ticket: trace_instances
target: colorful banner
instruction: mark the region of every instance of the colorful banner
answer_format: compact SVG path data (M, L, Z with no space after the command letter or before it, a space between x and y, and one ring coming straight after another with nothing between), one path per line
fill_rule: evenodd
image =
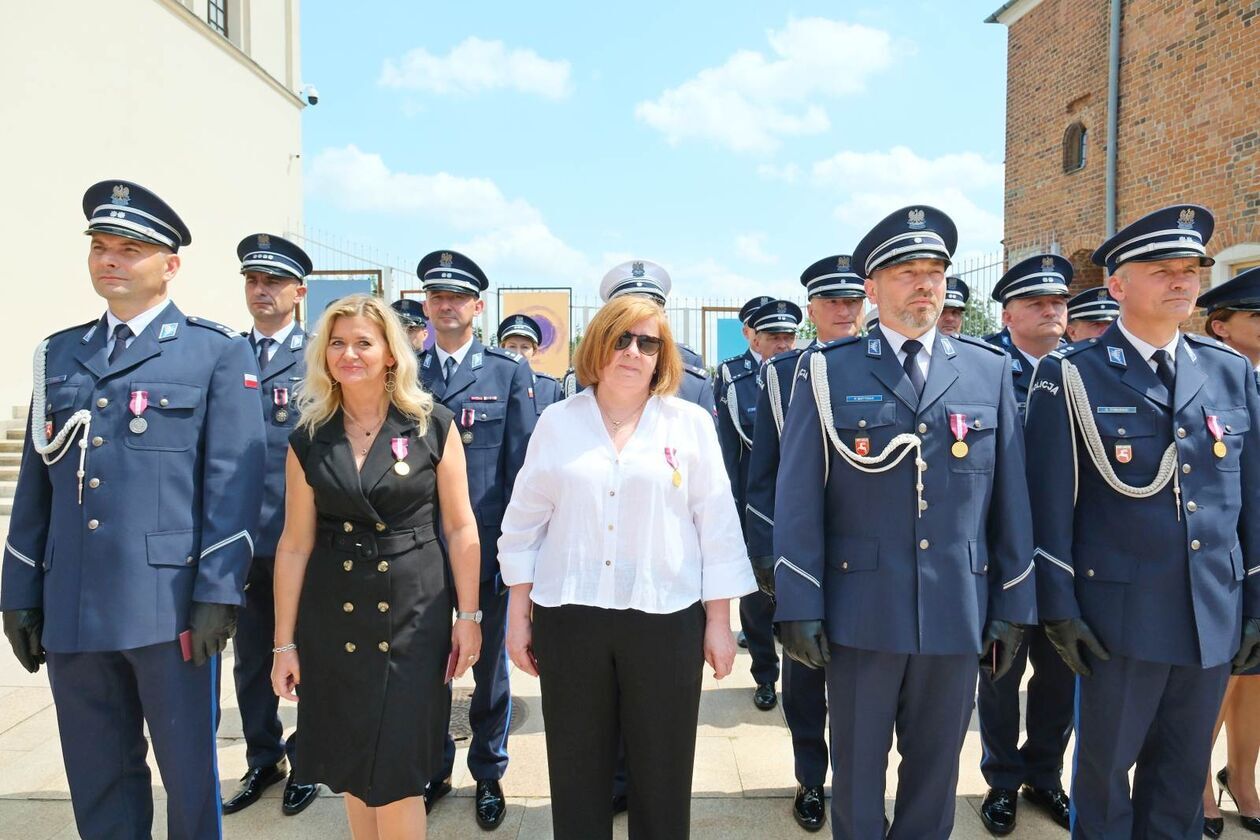
M548 374L558 379L562 377L570 366L570 304L571 292L567 289L545 290L501 290L499 296L500 320L510 315L521 314L528 315L539 323L542 335L539 350L531 362L534 371Z

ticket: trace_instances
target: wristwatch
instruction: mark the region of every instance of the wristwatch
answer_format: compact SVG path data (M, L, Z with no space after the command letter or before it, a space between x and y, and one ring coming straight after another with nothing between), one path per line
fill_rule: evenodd
M480 609L474 612L467 612L456 610L456 620L467 620L479 625L482 621L483 613Z

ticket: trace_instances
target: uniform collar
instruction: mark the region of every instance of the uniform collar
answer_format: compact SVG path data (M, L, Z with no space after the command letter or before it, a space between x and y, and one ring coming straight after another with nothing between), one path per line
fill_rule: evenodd
M172 305L172 301L168 298L156 305L125 322L130 329L133 336L139 336L167 307ZM111 311L107 310L106 315L107 326L106 339L112 338L115 328L124 322L116 316Z
M468 353L473 343L475 337L470 337L467 342L453 353L448 353L444 350L435 342L433 346L438 358L440 366L444 367L447 358L454 358L456 363L456 367L462 365L464 359Z
M891 328L888 324L881 322L879 326L894 354L901 354L904 343L910 339ZM926 355L930 358L936 338L937 328L934 326L917 339L921 344Z
M1154 346L1132 334L1125 326L1121 317L1116 322L1117 327L1125 338L1141 355L1144 360L1150 362L1153 354L1158 350L1163 349L1169 354L1170 360L1176 360L1176 350L1180 337L1180 331L1178 330L1171 341L1166 345L1159 347Z
M252 340L255 345L264 338L270 338L278 345L284 344L296 327L296 319L293 319L284 327L269 336L265 335L258 330L256 325L251 331Z

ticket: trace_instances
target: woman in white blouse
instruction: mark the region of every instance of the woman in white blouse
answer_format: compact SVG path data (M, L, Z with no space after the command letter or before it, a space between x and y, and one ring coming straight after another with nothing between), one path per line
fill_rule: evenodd
M662 308L646 297L624 296L607 303L590 323L575 357L577 377L592 387L547 409L539 420L507 509L498 546L502 577L511 588L507 649L516 667L540 677L556 840L598 840L612 837L611 785L620 731L629 768L630 839L671 840L688 837L691 787L703 663L707 661L719 679L730 673L735 653L728 602L756 589L711 416L695 405L673 398L683 367Z

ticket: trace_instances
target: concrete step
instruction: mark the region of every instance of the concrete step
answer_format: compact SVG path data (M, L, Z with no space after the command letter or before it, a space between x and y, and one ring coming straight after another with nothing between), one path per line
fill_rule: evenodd
M0 426L0 429L3 429L4 439L9 440L15 440L20 441L24 439L26 432L26 428L25 424L17 424L7 428Z
M0 499L11 499L14 497L17 483L16 479L11 480L0 478Z
M19 467L15 466L0 466L0 483L5 482L16 482L19 474Z
M8 498L0 499L0 516L7 517L11 515L12 511L12 499Z
M14 439L0 438L0 453L21 453L23 443L22 439L12 440Z
M25 420L28 415L28 406L26 404L15 406L12 409L12 416L14 419Z

